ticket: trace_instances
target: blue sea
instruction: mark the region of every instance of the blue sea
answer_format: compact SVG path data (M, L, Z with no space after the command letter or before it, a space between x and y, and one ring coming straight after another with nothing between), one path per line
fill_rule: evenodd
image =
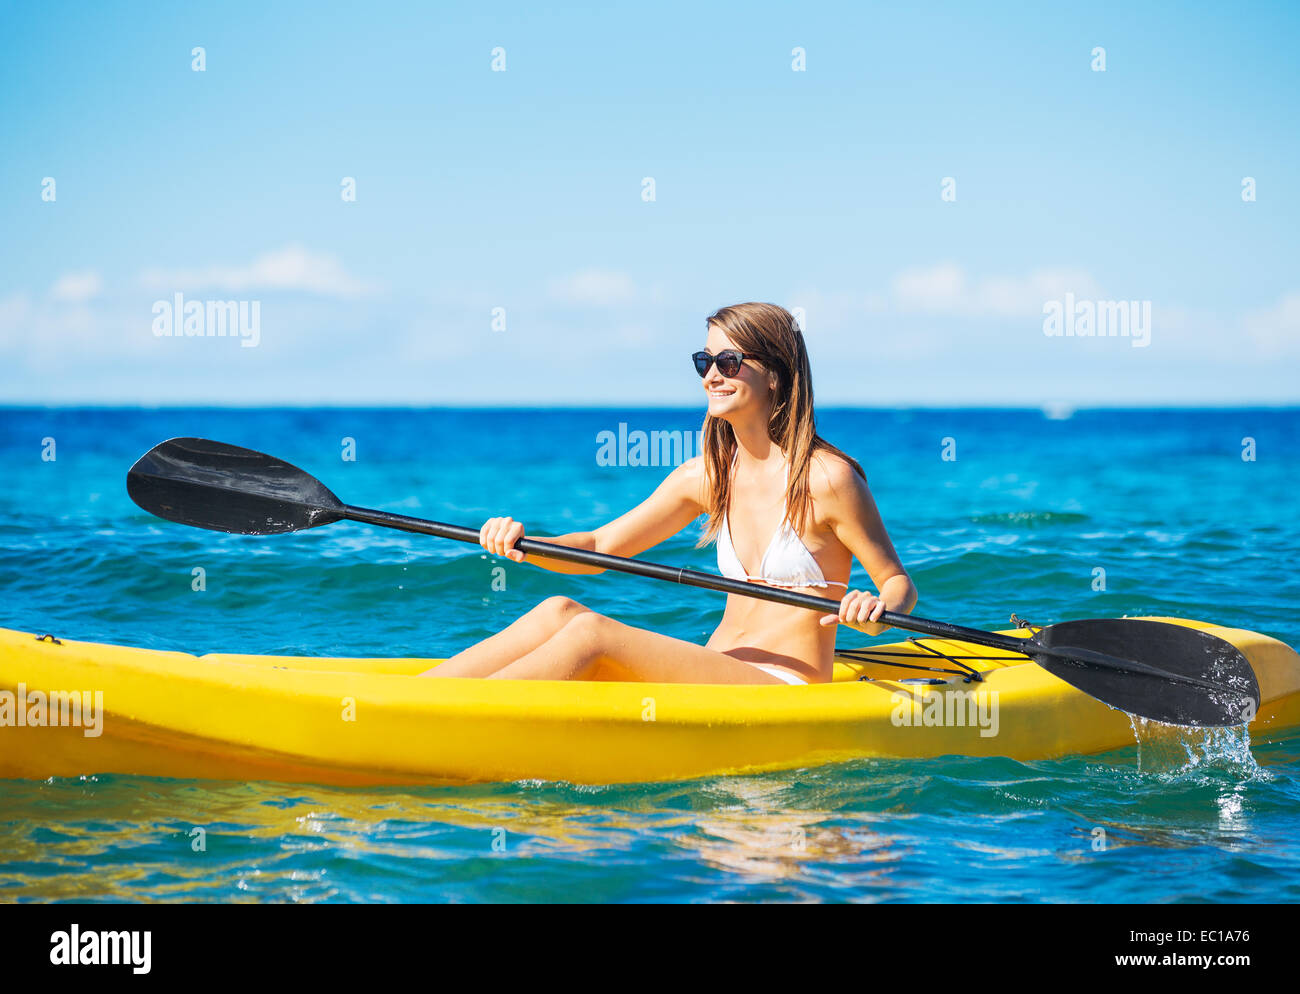
M536 781L437 788L348 789L95 775L42 782L0 781L0 901L423 902L879 902L1264 902L1300 900L1300 737L1254 742L1241 731L1148 738L1114 754L1026 764L1005 759L869 760L763 775L605 788ZM477 527L487 516L513 515L536 536L597 527L649 495L669 467L640 464L635 432L669 431L693 445L700 410L0 409L0 626L88 640L197 652L445 656L501 628L543 598L561 593L626 622L702 642L721 616L722 595L623 575L569 577L507 563L505 590L493 589L491 559L475 546L346 523L283 537L228 536L165 523L136 508L125 495L125 472L146 449L169 436L205 436L269 452L311 471L349 503ZM862 461L894 543L921 591L917 614L978 627L1004 628L1013 612L1040 625L1071 618L1153 614L1209 619L1299 643L1300 410L842 410L819 413L820 433ZM642 558L712 571L713 555L691 527ZM206 832L206 852L193 851L193 829ZM194 567L205 570L206 590L192 590ZM870 643L848 631L841 645Z

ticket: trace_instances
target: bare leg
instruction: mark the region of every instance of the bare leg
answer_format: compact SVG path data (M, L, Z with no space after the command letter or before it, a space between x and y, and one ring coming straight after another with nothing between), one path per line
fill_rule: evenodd
M420 675L431 677L486 677L536 649L557 633L573 618L591 611L572 599L556 596L544 601L501 631L475 644Z
M688 642L629 626L590 611L578 614L544 644L490 675L494 679L584 680L604 676L626 681L709 684L780 684L784 681L731 655ZM791 667L808 678L817 679L805 662L774 654L761 662Z

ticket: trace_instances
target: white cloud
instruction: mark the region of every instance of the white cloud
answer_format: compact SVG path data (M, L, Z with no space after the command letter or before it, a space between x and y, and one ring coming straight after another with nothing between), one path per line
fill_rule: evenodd
M804 318L802 325L806 335L813 335L825 330L858 323L866 315L879 315L888 313L891 309L888 297L884 294L873 292L839 291L827 293L808 287L788 295L787 307L802 309Z
M65 273L55 281L0 297L0 391L7 396L66 401L255 398L266 401L325 396L333 402L414 402L463 397L478 402L547 396L526 379L484 381L476 364L484 349L511 348L533 369L570 343L635 357L628 383L629 397L662 389L661 356L678 331L680 300L653 284L636 283L628 273L590 268L542 286L512 302L508 330L494 333L489 324L497 290L448 285L396 300L345 299L322 292L277 302L258 349L225 349L226 342L161 340L150 332L152 295L112 282L83 301L96 285L92 273ZM942 398L1085 402L1092 398L1237 400L1248 386L1269 398L1294 398L1282 358L1300 357L1300 288L1279 293L1253 309L1240 305L1214 312L1157 300L1153 307L1152 349L1134 350L1125 342L1046 339L1042 333L1042 302L1072 292L1081 299L1106 297L1088 273L1063 267L975 277L972 269L951 262L890 273L867 272L822 291L810 285L776 298L805 311L819 396L842 402L905 403ZM240 269L200 271L223 286L314 287L322 272L301 249L267 255ZM575 398L588 388L583 367L551 376L551 392ZM318 343L322 334L333 336L306 378L299 371L307 342ZM197 296L188 284L167 287Z
M968 270L954 262L901 270L890 281L891 292L882 311L879 295L863 291L823 293L809 287L795 297L809 312L809 341L834 346L870 341L873 354L887 359L930 358L950 361L955 351L975 342L983 350L1045 344L1041 331L1043 304L1071 293L1077 300L1102 300L1110 296L1088 271L1065 267L1035 269L1024 275L973 277ZM1164 361L1226 363L1236 366L1300 356L1300 291L1291 289L1265 307L1220 313L1182 306L1165 300L1153 300L1152 341Z
M1249 311L1242 316L1241 325L1243 330L1258 346L1263 355L1271 357L1295 353L1300 345L1300 291L1292 291L1285 294L1271 307Z
M0 344L3 344L8 334L20 331L23 325L30 317L32 310L32 302L25 293L16 293L4 298L0 298Z
M548 289L552 298L566 304L587 306L610 307L630 304L638 298L637 287L631 277L621 272L591 268L551 282Z
M117 309L66 298L34 298L20 292L0 300L0 351L9 363L24 362L44 367L60 363L70 368L78 363L105 356L127 356L144 353L148 326L147 311L138 323L146 334L135 336L129 318Z
M905 270L896 275L893 281L894 298L903 309L912 310L937 311L962 310L961 304L967 295L965 270L950 262L927 268L916 268Z
M64 274L57 279L51 288L50 294L53 299L66 302L83 302L97 296L103 289L103 281L99 273L93 270Z
M151 290L163 292L210 289L235 292L277 290L300 291L333 297L355 297L369 292L376 288L349 275L336 257L324 254L313 254L298 244L260 255L247 265L239 266L214 265L204 268L171 270L156 268L146 270L141 277L142 283Z
M1095 299L1101 295L1096 280L1085 271L1064 268L1035 270L1024 276L999 276L976 279L969 276L962 266L948 262L929 267L920 267L902 271L893 279L893 300L899 312L943 313L969 316L1042 317L1044 302L1062 298L1067 291L1079 298Z

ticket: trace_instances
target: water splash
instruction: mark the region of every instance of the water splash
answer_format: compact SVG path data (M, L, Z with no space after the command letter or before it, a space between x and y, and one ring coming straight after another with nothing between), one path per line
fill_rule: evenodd
M1225 770L1248 780L1260 775L1262 771L1252 754L1248 725L1207 728L1195 728L1167 724L1129 714L1137 745L1138 770L1143 773L1157 773L1175 777L1199 770Z

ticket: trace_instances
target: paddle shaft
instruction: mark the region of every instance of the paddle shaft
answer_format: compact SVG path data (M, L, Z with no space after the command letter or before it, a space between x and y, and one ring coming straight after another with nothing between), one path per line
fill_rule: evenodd
M727 578L704 572L552 544L523 537L513 547L524 553L724 592L810 609L825 614L839 614L840 603L834 600ZM1026 640L885 610L877 620L880 624L933 636L968 642L1026 655ZM345 504L342 516L355 521L478 544L481 533L475 529ZM1033 652L1069 660L1077 654L1035 645ZM1156 675L1167 676L1164 671L1125 659L1123 669L1136 669Z
M207 439L185 437L166 440L143 455L127 473L127 492L138 505L163 519L222 532L253 535L284 534L344 519L479 545L480 533L474 529L344 504L322 483L295 466L256 451ZM1068 622L1036 631L1027 638L1009 636L882 610L877 624L987 647L1029 658L1060 678L1113 707L1154 718L1198 726L1239 724L1240 714L1227 711L1219 696L1186 700L1150 689L1134 694L1088 671L1155 678L1167 683L1183 684L1219 695L1240 695L1221 681L1206 679L1226 672L1254 688L1247 696L1258 707L1258 686L1248 661L1236 648L1220 639L1222 650L1198 644L1180 648L1197 660L1215 653L1199 676L1184 675L1128 656L1128 636L1092 632L1088 622ZM839 601L697 571L556 545L523 538L514 547L522 553L750 597L837 616ZM1107 647L1107 652L1084 647L1094 642Z

